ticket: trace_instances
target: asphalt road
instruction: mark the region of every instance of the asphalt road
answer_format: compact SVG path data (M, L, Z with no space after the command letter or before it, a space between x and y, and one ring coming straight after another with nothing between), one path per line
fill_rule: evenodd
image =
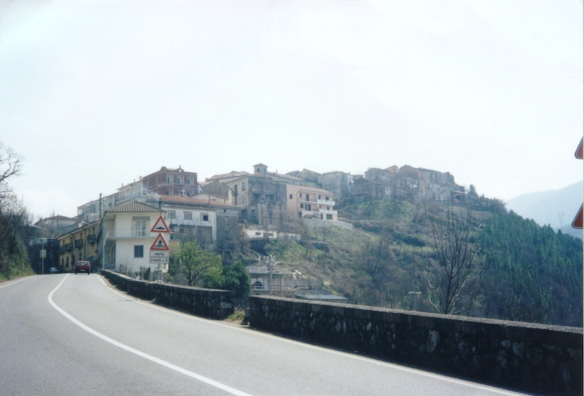
M65 275L59 274L30 277L0 284L0 395L283 395L497 395L514 393L502 390L297 342L226 323L198 318L137 300L110 287L101 276L94 274Z

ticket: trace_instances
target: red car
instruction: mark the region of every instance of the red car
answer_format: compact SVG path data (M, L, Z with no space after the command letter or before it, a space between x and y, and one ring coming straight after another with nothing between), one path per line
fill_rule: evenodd
M89 275L91 270L91 266L89 261L78 261L75 268L75 274L77 274L79 272L87 272L88 276Z

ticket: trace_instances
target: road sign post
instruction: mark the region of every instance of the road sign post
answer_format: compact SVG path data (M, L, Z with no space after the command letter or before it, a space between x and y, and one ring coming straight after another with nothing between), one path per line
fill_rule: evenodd
M161 274L161 265L169 265L169 247L162 234L165 233L170 233L170 231L162 216L159 216L158 220L155 223L150 232L157 232L158 234L153 243L150 249L150 259L149 263L158 265L158 276L162 275Z

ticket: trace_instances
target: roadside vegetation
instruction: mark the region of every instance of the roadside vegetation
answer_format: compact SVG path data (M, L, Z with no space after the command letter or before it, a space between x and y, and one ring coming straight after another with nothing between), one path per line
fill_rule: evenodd
M31 268L26 248L26 244L34 234L31 227L32 217L23 205L12 192L8 183L11 179L20 173L22 159L10 149L0 143L0 282L6 280L34 274Z
M274 256L283 269L300 272L306 278L324 280L324 287L339 295L347 297L350 303L410 310L573 326L582 326L582 240L553 231L550 227L542 227L511 212L507 212L500 201L492 200L478 208L443 206L396 200L345 204L339 208L340 217L355 228L329 227L310 228L301 226L302 242L276 240L257 243L254 247Z
M179 285L195 286L216 289L230 290L234 292L236 306L243 307L247 306L247 301L250 291L250 280L249 275L240 261L231 262L222 259L220 255L207 250L200 246L197 240L184 241L171 252L169 271L165 276L167 281Z

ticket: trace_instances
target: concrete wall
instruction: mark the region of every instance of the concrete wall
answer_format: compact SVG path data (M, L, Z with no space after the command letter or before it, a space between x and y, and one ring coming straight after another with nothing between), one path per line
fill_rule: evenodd
M224 319L235 312L233 303L234 293L229 291L197 288L155 283L135 279L110 271L106 270L101 272L109 281L119 289L139 298L148 300L152 300L161 305L188 311L194 314L215 319Z
M249 318L251 327L292 336L313 343L330 346L424 369L517 390L542 394L582 394L582 328L576 328L461 317L340 304L309 302L270 296L249 296Z

